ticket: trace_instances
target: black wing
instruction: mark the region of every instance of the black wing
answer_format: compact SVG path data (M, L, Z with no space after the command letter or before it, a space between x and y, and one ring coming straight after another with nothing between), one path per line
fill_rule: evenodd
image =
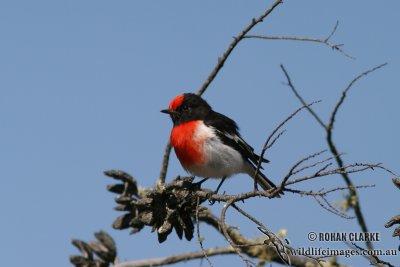
M238 151L239 151L243 158L251 162L255 165L257 165L260 158L260 156L254 153L254 149L247 143L242 138L239 133L237 124L231 119L222 114L212 111L205 120L205 124L214 128L218 137L219 137L224 144L229 145L233 147ZM268 160L263 158L261 162L269 162Z

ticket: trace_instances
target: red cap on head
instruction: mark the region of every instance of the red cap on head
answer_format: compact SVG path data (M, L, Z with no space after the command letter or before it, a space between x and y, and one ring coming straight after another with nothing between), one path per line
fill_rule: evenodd
M170 102L169 107L170 110L175 110L177 109L182 105L184 97L184 94L182 94L177 96Z

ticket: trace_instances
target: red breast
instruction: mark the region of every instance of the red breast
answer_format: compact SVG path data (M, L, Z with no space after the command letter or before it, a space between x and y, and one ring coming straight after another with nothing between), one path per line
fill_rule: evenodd
M202 146L204 141L203 137L200 139L196 138L196 131L200 123L203 123L199 120L195 120L178 125L173 128L170 137L171 143L174 148L176 154L181 163L185 169L189 169L193 165L198 165L204 163L204 158Z

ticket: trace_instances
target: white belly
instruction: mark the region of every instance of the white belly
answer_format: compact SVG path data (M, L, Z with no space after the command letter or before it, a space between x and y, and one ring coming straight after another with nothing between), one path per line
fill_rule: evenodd
M241 154L234 149L224 144L220 141L218 137L213 130L201 124L197 131L200 139L206 135L208 138L204 142L202 146L203 150L205 154L205 162L201 165L195 165L191 166L188 170L190 173L196 176L211 178L217 178L228 177L234 174L239 173L245 172L244 162Z

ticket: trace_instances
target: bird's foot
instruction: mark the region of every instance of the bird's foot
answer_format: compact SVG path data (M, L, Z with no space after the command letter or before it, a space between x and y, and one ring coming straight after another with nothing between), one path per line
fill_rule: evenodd
M220 200L215 200L210 198L214 195L218 195L218 190L214 190L216 191L211 192L210 191L207 195L208 200L210 205L214 205L216 201L220 202ZM226 193L225 190L222 194L223 195L227 194Z
M208 193L207 191L206 197L208 200L210 206L211 204L211 206L215 204L216 200L211 199L212 197L215 193L215 191L209 191Z
M253 192L259 192L260 191L257 184L255 183L253 188Z
M277 187L273 188L272 188L267 191L270 195L269 197L270 199L275 198L280 198L283 193L282 188L278 187L280 188L275 188Z
M208 180L210 178L204 178L198 182L192 183L195 187L201 188L201 186L204 182Z

